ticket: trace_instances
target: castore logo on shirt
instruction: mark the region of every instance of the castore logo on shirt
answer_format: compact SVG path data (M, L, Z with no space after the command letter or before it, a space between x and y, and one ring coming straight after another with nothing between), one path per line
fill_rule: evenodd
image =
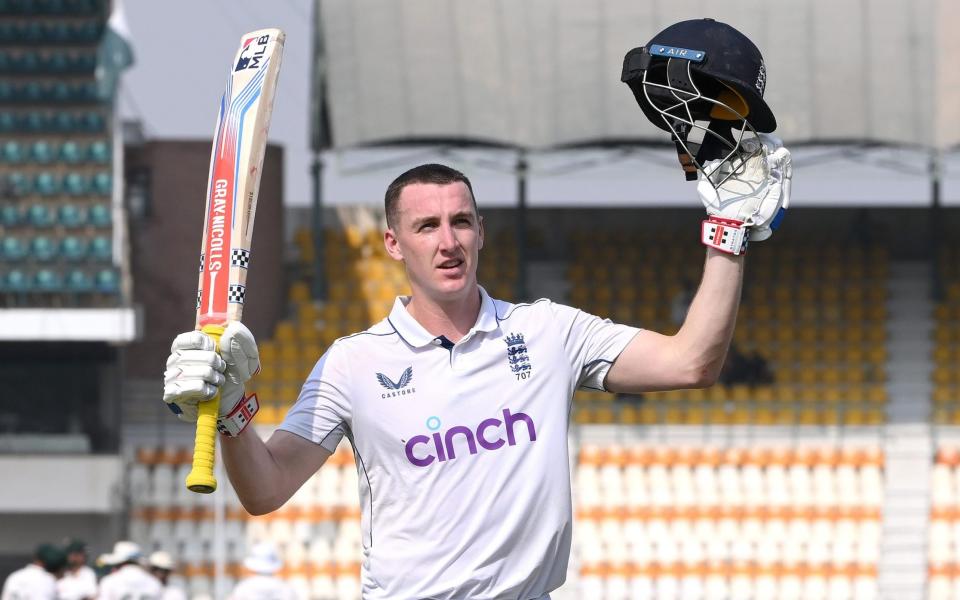
M403 373L397 382L392 381L389 377L381 373L376 373L376 377L381 386L391 391L386 393L381 394L381 398L395 397L414 393L416 388L404 389L412 382L413 372L411 365Z

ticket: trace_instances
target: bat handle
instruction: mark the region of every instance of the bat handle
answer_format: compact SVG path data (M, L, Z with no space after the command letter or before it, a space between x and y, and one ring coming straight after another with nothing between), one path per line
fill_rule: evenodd
M208 494L217 489L217 482L214 473L216 438L216 425L221 397L220 390L210 400L199 403L192 468L185 481L187 487L191 492ZM219 342L225 328L220 325L204 325L201 331L215 340L217 353L220 349Z

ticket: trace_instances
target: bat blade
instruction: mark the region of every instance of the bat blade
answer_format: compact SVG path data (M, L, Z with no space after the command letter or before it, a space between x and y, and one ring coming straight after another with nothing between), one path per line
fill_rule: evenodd
M227 324L241 319L250 257L253 228L268 130L282 55L285 33L278 29L262 29L245 34L229 69L225 91L221 99L211 152L197 300L196 327L215 338L219 350L219 338ZM213 472L219 392L212 400L200 403L192 469L186 480L188 489L201 493L211 493L217 485Z
M285 36L279 29L264 29L245 34L229 71L226 89L221 100L211 155L202 248L196 326L221 325L241 319L260 178Z

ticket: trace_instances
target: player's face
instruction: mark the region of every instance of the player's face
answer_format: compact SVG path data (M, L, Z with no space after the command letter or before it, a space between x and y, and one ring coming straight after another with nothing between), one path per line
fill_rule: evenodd
M397 204L398 212L396 221L384 236L387 251L395 260L403 260L414 296L425 295L437 302L448 302L467 297L475 291L478 254L483 244L482 219L476 214L469 189L461 181L450 184L410 184L403 188Z

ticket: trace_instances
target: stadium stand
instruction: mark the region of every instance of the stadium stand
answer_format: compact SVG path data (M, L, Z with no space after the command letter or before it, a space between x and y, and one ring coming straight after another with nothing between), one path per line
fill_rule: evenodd
M933 422L943 425L960 425L960 405L957 401L960 396L960 376L956 367L960 359L960 262L960 247L946 243L940 249L937 273L945 292L942 299L935 307L934 348L932 357L934 365L933 376Z
M960 448L955 443L941 445L937 453L931 479L931 503L928 550L928 599L933 600L947 600L960 597L960 510Z
M3 2L0 11L0 103L0 200L3 206L0 216L0 237L4 242L0 260L0 307L63 307L116 306L120 303L117 264L102 240L109 240L112 233L110 198L112 193L111 140L108 124L111 106L98 98L94 77L97 48L104 26L107 3L100 0ZM90 254L78 250L90 244Z
M242 508L227 481L221 482L221 492L226 494L225 533L229 590L242 573L241 561L250 546L261 541L273 541L281 551L286 566L280 574L303 593L300 597L346 600L359 597L359 580L361 547L356 468L348 446L342 445L317 474L307 482L282 509L263 517L251 517ZM185 565L182 575L185 586L193 596L211 592L214 573L212 539L212 511L203 498L184 489L183 480L190 467L192 447L185 446L139 447L128 474L131 502L129 530L131 539L148 549L163 549L175 552Z
M883 454L877 447L822 444L767 447L681 447L634 445L581 446L574 478L577 511L575 560L580 565L580 596L586 598L778 598L868 599L878 597L877 578L883 499Z
M812 248L781 242L751 256L749 273L762 275L763 279L747 277L733 345L744 355L759 355L771 372L772 380L728 382L707 390L689 390L644 395L642 401L611 402L614 396L601 392L579 392L575 420L580 423L814 425L876 425L884 423L886 346L886 281L889 265L887 251L881 246L827 244ZM629 232L609 235L600 240L584 232L575 237L569 271L572 304L614 320L669 333L677 330L676 303L698 281L704 264L702 248L674 242L669 232L639 240Z

